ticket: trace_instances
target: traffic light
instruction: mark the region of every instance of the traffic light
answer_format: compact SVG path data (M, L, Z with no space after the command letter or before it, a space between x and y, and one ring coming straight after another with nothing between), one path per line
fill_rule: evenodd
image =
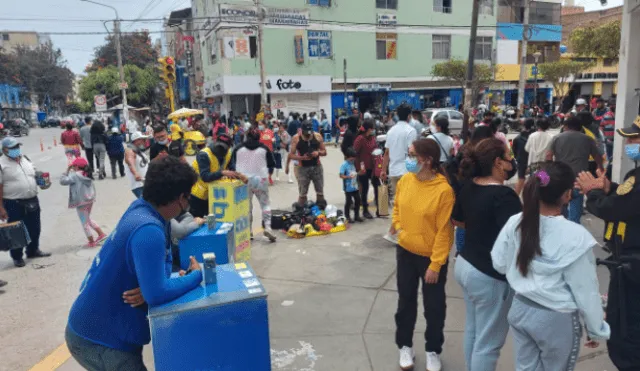
M160 76L165 82L169 83L173 83L176 79L176 75L175 62L173 58L169 56L158 58L158 62L162 65L158 67L161 72Z

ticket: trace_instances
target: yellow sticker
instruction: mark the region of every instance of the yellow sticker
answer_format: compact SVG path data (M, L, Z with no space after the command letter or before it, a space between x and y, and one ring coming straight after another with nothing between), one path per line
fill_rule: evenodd
M635 183L635 176L630 176L623 184L619 185L616 191L616 194L621 196L625 195L629 193L633 190Z
M612 239L614 224L613 222L609 222L606 229L605 236L604 236L606 240L610 240Z
M244 263L236 263L235 265L235 269L237 270L242 269L246 269L247 267L248 266Z

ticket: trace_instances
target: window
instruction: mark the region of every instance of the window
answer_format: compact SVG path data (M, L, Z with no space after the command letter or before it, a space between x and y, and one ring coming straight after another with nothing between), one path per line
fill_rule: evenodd
M434 0L433 11L436 12L450 14L452 13L452 0Z
M376 8L381 9L397 9L398 1L399 0L376 0Z
M618 63L618 59L606 58L604 58L603 62L603 66L608 67L616 65Z
M9 41L9 34L6 34L6 33L2 35L3 40L5 41Z
M479 14L488 15L493 15L494 13L493 9L494 7L494 0L479 0Z
M432 59L450 59L451 53L450 55L451 45L451 35L432 35Z
M252 59L257 57L257 40L256 36L237 35L237 36L222 37L222 57L226 59L246 59L250 58Z
M326 7L330 7L331 5L331 0L307 0L307 3L310 5L322 6Z
M396 53L397 45L397 34L393 33L376 33L376 55L378 60L397 59Z
M332 58L331 31L321 31L307 30L308 48L309 58Z
M216 64L217 62L217 48L219 40L217 40L214 34L213 36L209 38L206 42L207 50L209 55L209 59L208 60L209 64Z
M492 60L492 37L478 37L476 41L475 50L475 60Z
M437 113L433 118L434 121L439 118L442 118L449 119L448 114L447 116L447 111L441 111Z

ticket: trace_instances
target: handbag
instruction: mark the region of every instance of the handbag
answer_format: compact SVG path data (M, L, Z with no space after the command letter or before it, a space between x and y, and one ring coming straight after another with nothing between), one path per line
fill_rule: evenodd
M378 214L381 216L389 216L389 187L387 183L382 183L378 189Z
M27 247L31 242L30 237L25 225L22 221L3 224L0 224L0 251L8 251L14 249L19 249Z

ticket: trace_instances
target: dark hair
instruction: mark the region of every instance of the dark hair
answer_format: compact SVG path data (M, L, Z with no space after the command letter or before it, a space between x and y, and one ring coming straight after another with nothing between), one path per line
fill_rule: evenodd
M412 112L412 116L415 116L418 121L422 123L423 121L423 116L421 111L417 110L413 110Z
M476 144L480 142L481 140L493 137L493 133L490 127L486 126L482 125L484 126L479 126L475 128L471 135L471 143Z
M346 148L344 153L345 159L358 157L357 156L357 153L353 147L350 147Z
M154 135L162 132L167 130L165 126L161 125L155 125L153 128L153 133Z
M402 104L398 106L396 110L398 115L399 120L403 121L407 121L410 114L412 110L410 105L403 103Z
M504 158L506 151L506 145L500 140L492 137L482 140L474 146L472 146L464 152L464 157L460 165L460 173L461 177L468 179L476 177L482 177L491 175L493 170L494 164L496 158Z
M566 125L568 129L576 131L581 131L582 127L581 121L576 117L572 116L565 120L565 125Z
M69 123L66 123L65 126L66 130L72 130L73 128L73 124Z
M375 126L373 119L365 119L363 123L364 132L365 132L370 129L373 129Z
M192 187L197 180L197 175L190 165L182 162L178 157L169 156L151 161L145 177L143 192L143 199L155 206L164 206L176 200L182 195L189 196Z
M576 175L568 164L556 161L554 162L548 162L540 163L538 171L528 178L523 189L523 207L522 218L518 227L521 233L520 240L520 249L516 261L518 269L525 278L529 271L529 266L534 257L541 254L540 239L540 203L559 206L560 199L566 191L573 188ZM548 176L548 184L543 187L541 178ZM539 172L542 172L543 176L538 176Z
M604 103L605 101L602 97L598 97L596 100L596 103Z
M524 126L526 130L532 130L535 125L535 120L531 118L528 118L524 120Z
M546 118L541 118L536 121L536 122L537 127L545 131L549 129L551 124L549 120Z
M419 139L413 142L414 149L417 155L421 157L427 158L431 158L431 168L436 170L439 174L445 175L444 171L440 165L440 156L441 156L439 144L434 140L423 138L425 139Z
M491 117L495 116L494 113L488 110L483 113L483 117L486 117L491 116Z
M449 122L447 118L445 117L439 117L434 120L436 126L440 128L440 132L446 135L450 135L449 126Z
M501 124L502 123L500 118L493 118L490 123L489 127L490 127L493 134L496 134Z
M91 123L92 119L91 116L87 116L84 118L84 122L87 124Z
M246 137L248 142L258 142L260 139L260 133L258 129L252 128L247 132Z
M99 120L95 120L97 121L93 121L90 131L91 134L93 135L97 135L104 134L106 129L105 128L104 124Z

